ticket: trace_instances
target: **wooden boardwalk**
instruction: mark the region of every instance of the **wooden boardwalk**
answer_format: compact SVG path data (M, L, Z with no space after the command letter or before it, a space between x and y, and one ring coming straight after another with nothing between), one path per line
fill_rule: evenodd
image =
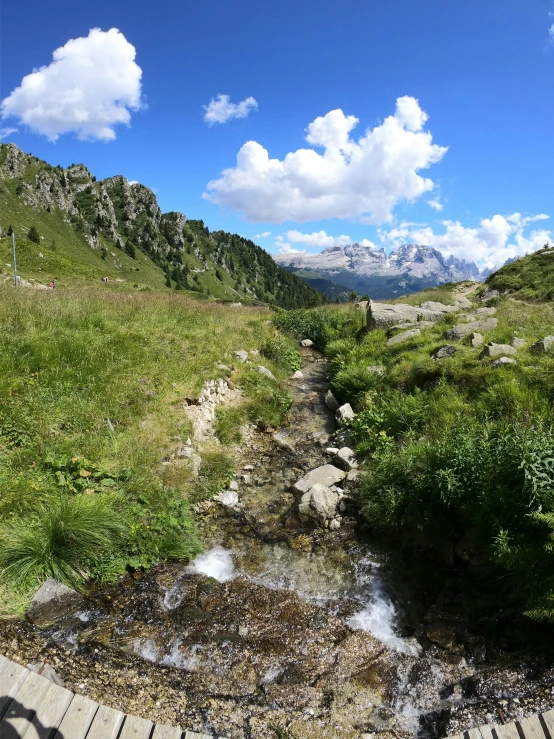
M447 739L554 739L554 710L550 710L544 713L534 715L514 722L503 724L488 724L453 735Z
M132 716L128 716L117 710L101 705L90 699L58 686L48 680L0 655L0 739L108 739L214 739L211 735L195 733Z

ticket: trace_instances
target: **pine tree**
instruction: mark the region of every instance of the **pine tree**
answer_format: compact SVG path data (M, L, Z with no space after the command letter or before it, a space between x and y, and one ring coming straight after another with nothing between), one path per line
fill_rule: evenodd
M29 240L35 243L40 243L40 237L37 230L35 226L31 226L27 235L28 240Z
M125 244L125 251L131 258L136 259L136 251L134 246L131 242L127 240Z
M11 237L14 231L12 226L11 223L8 227L7 231L7 235Z

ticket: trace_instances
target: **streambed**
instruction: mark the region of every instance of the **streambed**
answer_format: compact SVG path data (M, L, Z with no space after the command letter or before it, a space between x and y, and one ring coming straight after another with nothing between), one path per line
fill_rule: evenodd
M461 614L454 597L424 594L420 580L394 550L359 530L355 508L345 510L339 530L307 529L295 515L288 486L307 471L329 461L325 449L336 426L323 401L327 383L325 361L315 353L304 349L304 379L295 385L292 425L277 434L250 429L242 445L240 467L254 467L238 479L241 510L235 511L214 504L202 506L198 524L207 550L188 566L166 565L125 577L122 582L95 593L93 609L58 625L45 636L49 640L43 649L66 670L73 688L128 711L236 739L272 737L347 739L367 735L436 736L459 727L497 720L498 701L504 700L504 713L545 709L552 703L554 679L548 668L487 666L486 646L478 636L459 639ZM12 651L23 643L36 644L37 634L12 625ZM87 674L87 660L95 665ZM128 684L137 685L134 696Z

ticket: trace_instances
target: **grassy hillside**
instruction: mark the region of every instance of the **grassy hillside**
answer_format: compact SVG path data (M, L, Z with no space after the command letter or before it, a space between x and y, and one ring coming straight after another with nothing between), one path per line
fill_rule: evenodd
M0 613L12 613L43 578L52 575L76 586L91 577L115 578L128 567L148 566L164 557L187 557L199 548L189 504L224 488L232 473L232 444L240 440L241 424L261 419L271 426L285 421L290 401L284 380L297 354L286 342L276 346L266 308L234 308L192 300L174 292L120 293L98 287L76 291L17 290L0 287L0 569ZM171 451L184 444L192 431L185 409L188 398L196 398L207 380L228 375L241 390L243 399L228 418L222 410L218 417L219 443L207 441L200 451L203 461L197 478L187 460L172 460ZM273 381L257 372L252 364L240 364L233 370L232 351L261 349L274 358L262 360L278 379ZM218 362L225 362L231 369L217 369Z
M469 341L447 342L442 335L458 320L455 315L401 344L388 345L385 330L362 332L355 316L346 321L347 312L333 309L278 313L273 320L290 334L313 337L326 352L332 377L331 388L341 402L351 402L358 415L351 427L352 441L365 464L361 491L363 515L374 529L407 545L427 552L447 567L473 565L473 574L486 583L490 622L505 619L506 623L523 612L532 617L554 621L554 352L538 354L529 350L534 342L552 333L554 312L549 305L529 305L502 297L497 304L498 327L484 335L485 342L507 343L516 338L524 342L515 355L516 364L494 368L492 358L480 358L482 349L471 346ZM455 355L434 361L433 354L448 342L455 345ZM383 367L383 374L367 370L375 364Z
M266 252L249 240L221 231L211 233L202 221L188 220L179 212L162 213L155 196L148 188L119 176L98 182L84 165L73 165L66 169L55 167L22 152L12 144L0 145L0 269L6 277L12 269L11 246L8 232L13 229L16 235L19 273L25 281L47 283L54 278L61 287L75 287L107 277L121 289L176 289L231 302L272 304L287 308L316 305L324 301L324 296L314 288L277 265ZM37 231L36 243L28 236L32 227Z
M535 302L550 301L554 299L554 247L546 245L543 249L505 265L486 279L485 284L486 288L495 289L502 293L507 292L518 299Z

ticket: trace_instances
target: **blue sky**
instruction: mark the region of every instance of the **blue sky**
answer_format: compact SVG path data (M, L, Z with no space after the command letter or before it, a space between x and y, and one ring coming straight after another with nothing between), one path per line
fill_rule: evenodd
M33 2L2 5L0 93L4 139L54 164L85 163L98 178L121 174L155 188L162 210L178 210L210 226L244 234L270 251L315 250L352 240L389 249L400 243L424 243L487 267L540 246L551 236L553 150L554 90L554 5L546 0L466 0L462 3L439 0L334 0L264 0L206 0L202 2L97 0L93 3ZM206 106L219 95L227 95L234 108L219 104L206 122ZM49 67L18 90L23 78L42 66ZM53 51L65 46L56 63L51 67ZM88 35L92 28L121 33ZM244 115L219 122L226 112Z

